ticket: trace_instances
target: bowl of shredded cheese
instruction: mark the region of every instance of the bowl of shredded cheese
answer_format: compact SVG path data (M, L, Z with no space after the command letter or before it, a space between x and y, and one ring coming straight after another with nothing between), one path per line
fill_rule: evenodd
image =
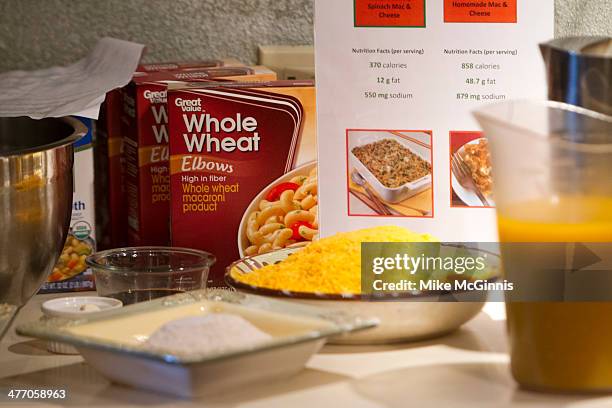
M486 299L486 292L468 298L469 301L439 301L444 296L457 296L456 292L442 292L431 291L395 293L387 299L378 298L373 302L370 294L362 293L361 246L362 242L437 243L436 239L429 235L416 233L401 227L391 226L381 226L343 233L320 239L303 248L289 248L244 258L227 267L226 282L236 290L258 296L283 298L285 300L353 313L366 317L376 317L381 321L377 328L333 340L337 343L363 344L389 343L425 339L452 332L475 316L481 309ZM498 277L499 269L488 270L486 279L493 281Z

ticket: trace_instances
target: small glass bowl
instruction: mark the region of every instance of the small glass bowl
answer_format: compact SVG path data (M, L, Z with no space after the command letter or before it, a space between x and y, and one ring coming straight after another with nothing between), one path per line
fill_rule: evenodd
M207 280L210 268L216 261L215 255L202 251L193 249L169 247L128 247L98 252L88 257L86 262L92 269L94 273L98 295L110 297L120 300L125 305L149 300L182 292L206 288Z

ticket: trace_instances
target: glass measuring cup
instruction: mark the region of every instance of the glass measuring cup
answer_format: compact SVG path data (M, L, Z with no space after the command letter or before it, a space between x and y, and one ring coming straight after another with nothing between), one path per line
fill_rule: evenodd
M474 113L489 140L504 276L515 283L515 292L506 294L507 325L509 333L512 373L517 382L526 388L548 391L612 391L612 272L604 268L595 274L592 267L612 252L612 117L557 102L514 101L484 107ZM585 260L584 253L594 256L576 267L576 259Z

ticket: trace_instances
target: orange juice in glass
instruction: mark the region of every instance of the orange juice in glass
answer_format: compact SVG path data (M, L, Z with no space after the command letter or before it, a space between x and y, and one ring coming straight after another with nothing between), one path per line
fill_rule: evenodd
M488 138L491 151L500 243L505 278L515 283L517 293L506 295L507 326L509 334L512 374L519 384L530 389L558 392L612 392L612 271L598 271L595 275L573 270L575 246L591 247L612 254L612 117L553 102L518 101L488 106L475 113Z

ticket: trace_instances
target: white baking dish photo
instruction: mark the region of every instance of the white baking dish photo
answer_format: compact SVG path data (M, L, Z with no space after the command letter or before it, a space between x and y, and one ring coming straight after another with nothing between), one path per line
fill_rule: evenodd
M356 157L352 150L358 147L372 144L386 139L394 141L398 143L431 165L431 147L418 139L429 140L431 136L424 132L411 132L410 135L414 135L414 142L395 133L378 131L358 131L362 135L349 134L348 143L349 171L348 178L352 171L356 171L364 178L380 197L383 200L389 203L398 203L416 195L432 187L432 177L431 173L418 179L404 184L395 188L391 188L384 185L364 163Z

